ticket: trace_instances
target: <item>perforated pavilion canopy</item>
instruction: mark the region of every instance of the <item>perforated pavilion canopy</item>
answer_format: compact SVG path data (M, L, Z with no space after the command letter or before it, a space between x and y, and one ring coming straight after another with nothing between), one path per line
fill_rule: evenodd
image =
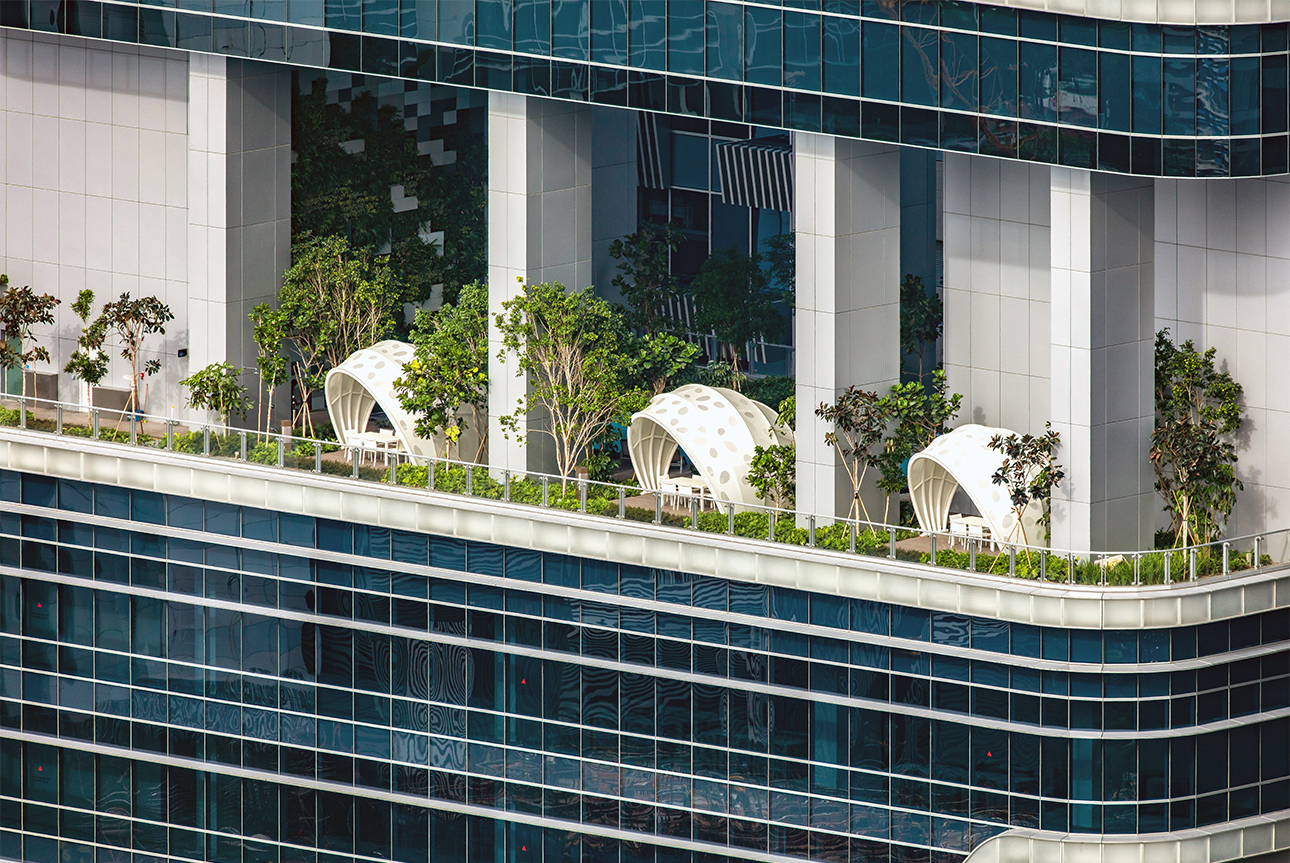
M927 448L913 455L908 465L908 477L911 499L921 528L926 531L945 532L955 489L963 488L989 526L994 541L1041 545L1044 541L1044 532L1038 522L1043 508L1032 500L1023 511L1020 528L1005 486L992 482L992 477L1004 461L1004 454L989 448L988 443L996 435L1011 435L1011 430L968 424L937 437Z
M391 423L402 450L412 455L434 456L434 444L416 435L413 419L402 406L392 384L402 375L404 364L413 358L415 350L412 345L395 340L385 340L353 353L340 365L328 372L325 383L325 395L329 417L341 444L352 444L354 434L364 432L374 406L378 403Z
M633 415L628 431L629 452L637 480L644 489L657 492L678 447L682 448L711 492L712 498L724 509L726 504L760 504L746 477L756 447L793 442L792 431L775 425L776 413L767 406L728 389L691 384L654 397L645 409Z

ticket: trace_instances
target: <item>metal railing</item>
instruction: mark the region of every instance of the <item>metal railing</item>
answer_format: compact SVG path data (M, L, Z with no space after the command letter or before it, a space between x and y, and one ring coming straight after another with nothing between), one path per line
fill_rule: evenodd
M188 424L169 418L39 399L10 397L0 400L0 426L182 453L207 458L231 460L528 505L769 542L833 550L853 554L920 563L940 568L1070 585L1121 586L1166 585L1290 563L1290 528L1168 550L1152 549L1117 552L1057 549L1010 540L970 538L961 535L751 504L726 505L704 496L671 491L657 492L630 485L527 471L512 471L454 459L417 457L323 440L209 424Z

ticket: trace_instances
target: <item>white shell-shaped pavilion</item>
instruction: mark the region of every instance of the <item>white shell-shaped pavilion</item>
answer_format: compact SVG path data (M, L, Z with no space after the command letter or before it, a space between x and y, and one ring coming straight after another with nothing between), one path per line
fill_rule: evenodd
M678 447L682 448L707 486L714 501L723 510L730 504L761 504L746 478L755 448L794 443L791 430L776 426L776 414L771 408L729 389L690 384L652 398L648 407L633 415L628 431L628 448L636 478L644 490L657 492Z
M328 372L325 382L325 395L329 416L341 445L352 445L356 434L364 433L374 405L379 404L391 422L402 451L415 456L434 456L434 444L416 435L413 418L402 406L392 384L403 374L403 365L414 357L415 349L412 345L395 340L384 340L352 354L340 365Z
M962 487L989 526L994 542L1039 545L1044 544L1044 531L1038 522L1043 510L1039 502L1031 501L1023 511L1020 528L1005 486L992 482L992 477L1005 461L1003 453L989 449L989 441L996 435L1006 436L1014 433L1006 429L967 424L937 437L928 447L912 456L908 466L908 480L912 503L921 528L925 531L944 532L947 528L951 502L957 488Z

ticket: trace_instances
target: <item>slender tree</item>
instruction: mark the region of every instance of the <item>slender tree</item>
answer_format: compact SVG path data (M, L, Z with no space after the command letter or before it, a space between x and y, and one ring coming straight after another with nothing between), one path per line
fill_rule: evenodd
M774 509L792 509L795 505L796 475L796 455L795 446L788 444L776 444L768 447L756 446L753 457L749 465L748 482L754 489L758 498L766 501Z
M994 435L988 443L989 449L1004 454L1004 461L991 477L992 484L1003 486L1007 490L1014 514L1014 525L1011 532L1003 541L1008 542L1018 536L1023 545L1029 544L1022 518L1024 511L1032 501L1038 501L1043 508L1038 523L1046 528L1051 518L1050 503L1053 491L1065 476L1064 471L1054 458L1060 443L1060 433L1051 429L1051 423L1046 423L1044 435Z
M87 391L87 405L93 411L93 388L101 383L109 369L109 357L103 349L101 333L90 322L94 298L93 290L83 289L71 307L81 321L82 331L78 339L76 349L69 358L68 362L64 368L64 372L85 383Z
M318 238L306 236L293 245L293 264L286 273L279 294L279 310L287 322L286 338L293 348L294 376L300 391L301 404L298 424L312 430L309 406L312 393L322 386L327 371L337 366L356 350L370 346L384 337L392 327L392 313L399 298L393 276L385 260L370 260L365 254L353 252L343 237Z
M249 317L253 324L253 337L257 347L256 363L259 373L263 396L261 400L262 409L257 408L257 429L263 420L263 431L270 432L275 389L288 381L288 360L282 353L282 347L291 328L286 315L280 310L274 309L266 303L255 306Z
M128 407L137 412L144 410L138 390L140 380L161 370L160 360L152 359L140 364L140 355L144 340L151 335L165 333L165 325L175 317L169 307L154 296L134 298L127 292L114 301L105 304L99 316L91 326L94 341L102 345L110 337L115 337L120 345L120 356L129 362L131 371L131 386Z
M433 314L418 312L412 336L416 351L414 358L404 365L402 376L394 384L403 407L416 417L415 430L420 437L430 439L436 432L444 435L444 454L448 455L467 428L474 428L479 435L474 461L480 462L487 448L488 325L488 294L486 285L475 282L462 287L455 305L445 305ZM469 421L461 417L463 409L470 416Z
M25 400L27 393L27 377L25 370L27 365L34 362L50 362L50 356L47 348L34 342L33 327L40 325L52 325L55 321L53 310L61 301L50 294L37 294L28 286L11 286L7 275L0 273L0 366L6 369L16 367L22 370L22 395ZM18 342L15 349L10 342Z
M815 410L816 416L835 427L824 435L826 444L837 449L853 489L853 498L848 517L858 519L862 511L866 521L872 521L859 491L869 469L879 467L882 453L880 446L887 432L890 417L877 393L851 386L837 397L833 404L822 402Z
M932 386L928 388L920 381L893 386L889 394L880 399L879 408L889 419L889 434L884 440L877 466L881 475L877 484L888 495L888 503L884 505L884 522L891 496L900 493L907 483L907 462L914 453L927 447L937 436L946 432L949 424L957 415L961 407L962 395L956 393L946 398L947 380L944 370L938 369L933 372Z
M545 432L555 440L557 468L566 481L589 447L612 422L624 419L647 401L647 394L629 381L628 335L620 317L589 289L567 293L562 284L527 284L520 295L503 303L503 312L495 317L504 348L499 355L503 362L515 361L529 382L528 393L518 402L516 411L500 419L507 433L524 437L520 425L530 413L546 417Z
M1245 422L1240 402L1244 390L1229 374L1216 368L1214 347L1200 353L1191 340L1175 346L1165 328L1157 333L1155 344L1155 421L1150 456L1156 476L1156 488L1164 500L1177 546L1210 542L1225 523L1235 502L1236 492L1244 487L1234 470L1237 460L1235 436Z

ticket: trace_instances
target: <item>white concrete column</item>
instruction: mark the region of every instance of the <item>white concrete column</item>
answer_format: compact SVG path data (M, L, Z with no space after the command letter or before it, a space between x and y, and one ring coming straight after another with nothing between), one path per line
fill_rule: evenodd
M898 148L807 133L795 133L795 211L797 255L796 340L797 392L797 502L801 512L845 515L851 504L851 489L835 450L824 443L824 434L830 430L813 412L821 402L831 402L851 384L885 393L899 379L900 153ZM881 519L882 503L875 486L867 484L866 505L873 520Z
M1052 423L1062 436L1061 460L1068 474L1052 501L1052 544L1056 548L1122 550L1150 547L1158 508L1149 456L1154 409L1154 185L1152 180L1053 167L1051 187L1052 238L1051 371Z
M500 313L502 303L520 293L520 280L561 283L572 290L589 287L592 279L592 172L593 110L588 106L505 93L489 93L488 235L490 312ZM515 411L527 384L518 374L517 362L500 360L501 336L490 317L489 465L496 469L549 469L553 460L548 436L529 433L527 445L505 437L499 418Z
M220 360L248 370L242 378L250 393L260 387L249 313L257 303L275 303L284 272L290 265L291 159L291 79L289 70L272 65L194 54L189 57L188 146L189 214L188 370L195 371Z

